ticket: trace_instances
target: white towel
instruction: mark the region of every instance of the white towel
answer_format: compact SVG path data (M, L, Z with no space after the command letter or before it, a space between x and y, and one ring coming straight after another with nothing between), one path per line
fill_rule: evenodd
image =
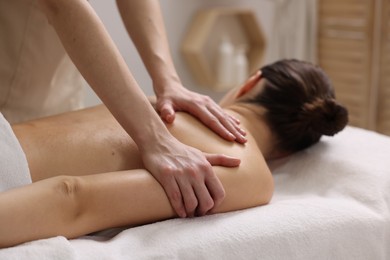
M0 112L0 192L13 188L31 183L31 178L26 157L16 137L13 132L11 127L7 121Z

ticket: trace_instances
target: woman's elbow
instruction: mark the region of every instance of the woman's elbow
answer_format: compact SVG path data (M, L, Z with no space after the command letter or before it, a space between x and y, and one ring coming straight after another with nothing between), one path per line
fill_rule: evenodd
M81 178L72 176L59 176L55 178L55 182L53 186L55 196L58 196L60 204L59 207L62 209L58 212L62 212L59 217L65 226L74 225L80 219L83 214L85 208L83 204L82 195L84 188Z

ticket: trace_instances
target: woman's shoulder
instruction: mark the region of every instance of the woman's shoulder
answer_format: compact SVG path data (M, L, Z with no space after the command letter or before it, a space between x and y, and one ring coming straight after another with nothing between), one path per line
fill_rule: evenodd
M273 191L273 182L272 175L262 154L256 142L251 133L247 131L247 143L241 144L224 140L191 115L184 113L177 113L176 118L173 124L167 126L171 133L182 142L207 153L228 155L240 159L241 163L239 167L228 168L222 167L214 167L215 171L223 185L226 192L226 197L224 201L215 212L224 212L252 207L266 204L270 201Z
M184 112L177 112L175 120L172 124L167 124L169 131L180 141L188 145L207 153L223 154L236 157L246 156L250 155L255 156L262 156L260 151L257 146L256 142L249 132L247 135L248 142L244 144L240 144L236 142L227 141L214 132L197 119L189 114Z

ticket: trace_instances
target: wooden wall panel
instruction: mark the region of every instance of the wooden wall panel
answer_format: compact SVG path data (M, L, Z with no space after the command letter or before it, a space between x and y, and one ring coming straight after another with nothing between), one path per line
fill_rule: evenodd
M319 0L319 14L318 55L319 63L332 79L336 92L337 98L348 107L350 114L350 124L359 127L375 130L384 134L390 135L390 0Z
M380 63L380 74L379 79L378 100L377 119L378 131L385 134L390 135L390 0L382 0L382 26L381 30Z
M367 0L321 0L319 3L319 22L318 57L319 65L325 70L332 80L338 100L349 108L350 118L350 124L359 127L370 128L370 123L371 91L370 87L372 79L372 66L373 58L372 54L373 40L373 30L375 1Z

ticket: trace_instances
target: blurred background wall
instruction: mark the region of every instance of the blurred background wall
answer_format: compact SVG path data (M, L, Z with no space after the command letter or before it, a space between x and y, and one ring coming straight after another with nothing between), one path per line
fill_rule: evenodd
M212 91L201 87L195 82L186 65L180 52L180 45L186 30L193 16L198 9L210 7L221 6L249 7L256 13L258 20L262 27L267 40L271 38L274 19L274 1L268 0L198 0L194 1L184 0L161 0L160 2L164 18L172 54L177 71L184 85L189 89L206 94L217 100L223 93ZM118 47L135 78L146 95L152 95L153 91L150 78L145 68L123 25L117 9L115 1L90 0L90 3L96 11L102 20L111 36ZM85 88L85 97L87 107L101 102L87 85ZM265 54L264 61L270 60L270 52L266 50Z
M201 9L215 7L241 7L251 9L255 14L265 36L266 46L263 59L263 64L282 58L294 58L315 61L316 50L317 14L317 0L198 0L161 0L160 2L173 58L178 73L183 83L187 88L210 96L216 101L226 92L217 92L200 86L194 79L180 51L181 43L194 15ZM122 54L129 68L146 95L154 95L150 78L138 54L125 29L118 12L115 1L90 0L90 3L96 11ZM85 101L87 107L101 102L86 84L85 91Z

